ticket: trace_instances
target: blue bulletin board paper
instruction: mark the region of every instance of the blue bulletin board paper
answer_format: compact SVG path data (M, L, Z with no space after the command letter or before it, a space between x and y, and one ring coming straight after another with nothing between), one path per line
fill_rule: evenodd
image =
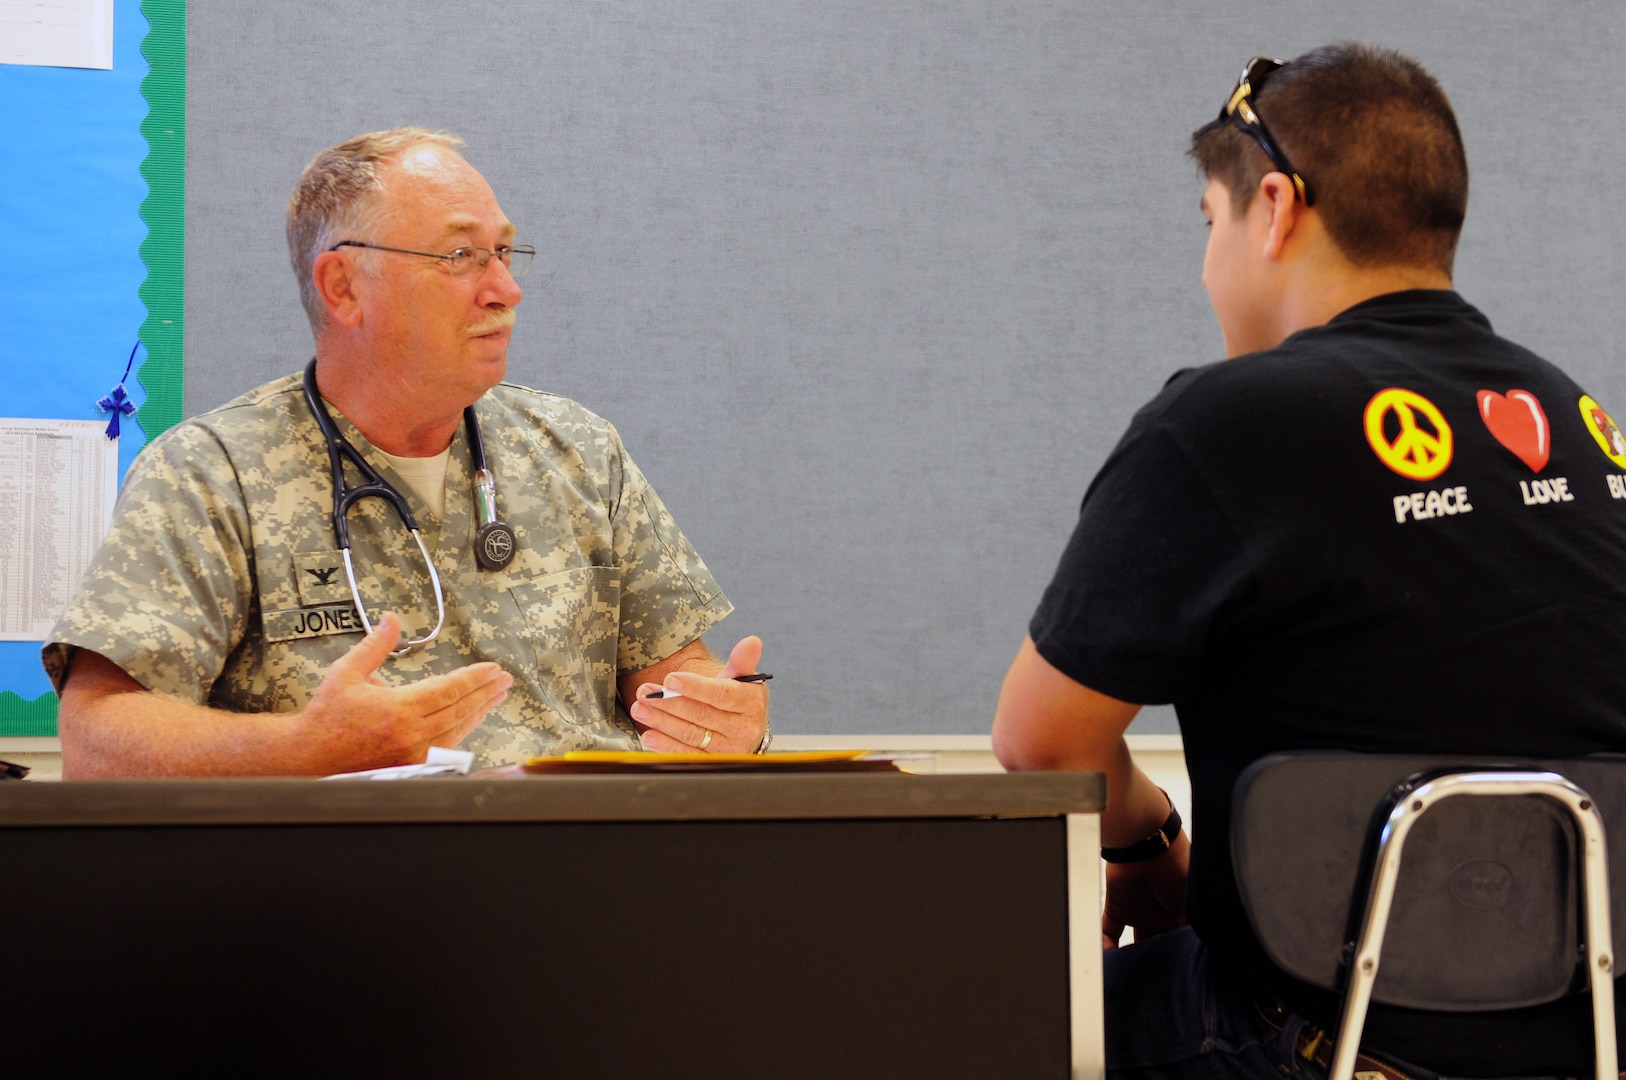
M0 327L0 415L48 419L106 419L96 403L117 384L149 314L139 294L150 273L139 251L149 235L141 210L150 190L140 171L150 149L141 127L149 112L142 85L150 70L142 49L150 25L137 0L118 0L114 17L114 57L111 71L0 65L0 99L6 158L0 176ZM40 665L38 643L0 642L0 736L55 735L55 697ZM123 421L118 471L121 477L147 436L140 411ZM139 411L148 395L137 377L147 349L141 348L126 388Z

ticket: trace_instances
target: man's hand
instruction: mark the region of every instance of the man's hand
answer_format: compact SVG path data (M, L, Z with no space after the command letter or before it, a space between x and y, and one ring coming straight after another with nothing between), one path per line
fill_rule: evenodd
M1147 862L1106 864L1106 895L1102 921L1103 949L1117 948L1124 929L1134 927L1137 942L1186 925L1185 903L1190 841L1182 829L1167 852Z
M431 746L454 747L503 701L514 677L492 662L477 663L402 686L387 686L374 674L400 640L400 622L393 613L385 612L374 630L331 665L312 698L298 716L320 759L346 763L339 772L423 762Z
M494 663L479 663L400 687L389 687L373 675L400 638L399 620L385 613L377 627L330 667L312 700L300 712L243 714L188 703L146 689L118 666L93 650L75 652L63 691L59 719L65 775L71 778L161 776L320 775L424 761L430 745L454 746L504 698L513 678Z
M766 729L769 692L765 684L734 682L735 677L754 673L764 647L760 638L748 635L733 648L727 662L714 676L682 669L666 673L661 682L640 682L628 712L642 728L641 741L646 750L670 753L703 751L710 753L754 753L760 745ZM656 690L673 691L682 696L651 699L646 696Z

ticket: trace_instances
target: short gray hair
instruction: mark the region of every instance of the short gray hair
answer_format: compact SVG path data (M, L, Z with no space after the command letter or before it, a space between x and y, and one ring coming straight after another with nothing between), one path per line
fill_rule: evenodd
M306 166L289 198L286 216L286 234L290 259L313 332L320 333L326 325L325 308L313 282L313 264L318 255L343 239L367 239L382 225L384 216L382 168L394 157L415 144L430 143L458 151L466 142L454 134L417 127L401 127L361 134L322 151Z

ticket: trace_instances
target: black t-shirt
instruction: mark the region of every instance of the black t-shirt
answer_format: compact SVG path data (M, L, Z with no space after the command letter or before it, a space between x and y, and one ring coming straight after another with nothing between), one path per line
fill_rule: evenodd
M1232 785L1247 764L1277 749L1328 748L1375 752L1452 751L1563 756L1626 748L1626 440L1602 408L1556 367L1493 333L1487 320L1453 292L1415 290L1371 299L1266 351L1179 373L1138 415L1085 494L1080 521L1029 629L1041 656L1075 681L1124 701L1176 704L1193 791L1192 923L1220 965L1244 979L1272 987L1302 1013L1330 1027L1336 1017L1332 998L1294 983L1270 964L1252 933L1234 887L1228 842ZM1573 1003L1461 1020L1374 1006L1367 1043L1440 1071L1487 1075L1590 1066L1590 1017Z

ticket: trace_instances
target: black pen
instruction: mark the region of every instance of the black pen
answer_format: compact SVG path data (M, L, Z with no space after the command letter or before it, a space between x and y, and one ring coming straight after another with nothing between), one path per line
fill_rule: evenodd
M765 673L758 673L734 677L733 681L745 683L761 683L772 679L773 675ZM645 695L645 699L676 698L683 697L680 693L672 691L657 690L649 694Z

